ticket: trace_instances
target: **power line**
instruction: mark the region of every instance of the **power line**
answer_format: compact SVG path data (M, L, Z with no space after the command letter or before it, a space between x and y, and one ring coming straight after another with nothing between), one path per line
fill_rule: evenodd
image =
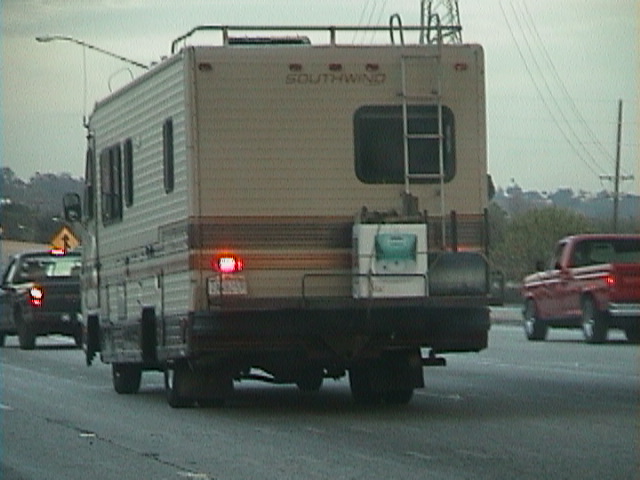
M507 15L501 1L499 4L509 31L521 59L539 97L559 131L579 158L596 177L600 173L585 159L580 151L576 147L557 118L548 102L543 94L540 86L536 80L515 34ZM533 53L529 45L526 41L526 37L522 37L524 38L533 59ZM516 14L516 21L518 21Z
M581 153L579 156L583 163L588 164L601 171L604 170L597 160L589 151L576 132L556 97L543 70L538 61L532 46L523 28L512 2L511 6L514 13L514 17L522 33L522 37L531 55L531 58L538 72L546 90L552 102L570 134L575 142L580 146L583 152L589 158L585 158ZM575 151L578 152L578 149L572 144ZM566 139L570 142L572 140Z
M534 33L541 51L542 51L549 67L557 84L561 89L573 113L590 137L594 140L593 144L598 148L603 156L609 158L612 163L616 162L611 152L608 152L598 137L588 124L578 108L562 79L541 37L526 3L523 1L522 6L526 14L525 18L531 31Z
M592 173L602 179L600 172L609 171L611 167L603 167L601 163L603 158L613 163L613 157L602 144L598 137L590 127L581 113L563 81L547 49L537 28L532 16L525 3L511 2L510 4L515 24L519 32L521 41L517 38L514 28L501 2L500 7L511 36L539 98L559 131L578 158ZM574 118L582 128L584 135L580 135L573 124ZM599 149L599 154L595 157L587 143ZM561 103L554 90L560 88L561 98L566 101ZM528 56L524 54L525 46ZM585 142L585 138L589 138L589 142ZM538 46L535 50L532 44ZM571 113L573 118L568 118Z

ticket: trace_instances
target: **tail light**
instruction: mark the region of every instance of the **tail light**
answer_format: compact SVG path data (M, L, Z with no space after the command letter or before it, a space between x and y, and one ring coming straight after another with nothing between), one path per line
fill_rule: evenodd
M244 261L239 257L235 255L224 254L219 256L215 259L213 267L217 271L221 273L232 273L241 272L244 267Z
M36 307L40 307L42 305L44 296L44 290L38 286L34 286L29 289L29 302L32 306Z
M616 279L615 281L615 276L612 274L608 274L606 277L605 281L608 288L609 287L611 289L615 287Z

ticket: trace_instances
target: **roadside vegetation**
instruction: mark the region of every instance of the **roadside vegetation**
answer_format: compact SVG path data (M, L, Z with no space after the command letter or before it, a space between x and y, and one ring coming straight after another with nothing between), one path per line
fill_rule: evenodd
M494 269L502 271L507 283L519 283L525 275L534 272L537 261L547 262L551 257L554 246L558 240L568 235L584 233L603 233L613 231L611 218L590 218L581 213L552 205L546 206L536 206L510 215L493 201L489 208L490 238L490 260ZM617 230L621 233L640 233L640 219L636 217L619 221Z
M568 189L562 189L550 194L524 191L515 184L506 189L498 189L489 207L490 233L490 259L493 269L502 271L507 282L516 284L528 273L533 272L536 262L548 259L557 240L569 234L612 231L612 199L604 192L592 195L581 192L575 193ZM46 244L64 223L61 217L61 200L64 193L70 192L82 193L83 179L76 179L67 174L58 175L37 173L27 183L17 177L10 168L4 167L0 180L0 217L3 239ZM640 232L640 196L626 195L621 200L618 232Z

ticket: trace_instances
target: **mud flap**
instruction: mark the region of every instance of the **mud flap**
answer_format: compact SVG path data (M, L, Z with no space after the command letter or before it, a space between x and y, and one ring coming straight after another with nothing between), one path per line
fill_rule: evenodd
M155 312L153 309L145 308L142 313L141 323L140 346L141 349L143 362L147 364L157 363L157 333Z
M87 317L86 336L86 346L85 350L86 360L86 364L90 366L97 352L101 352L101 339L99 321L98 317L95 315L91 315Z

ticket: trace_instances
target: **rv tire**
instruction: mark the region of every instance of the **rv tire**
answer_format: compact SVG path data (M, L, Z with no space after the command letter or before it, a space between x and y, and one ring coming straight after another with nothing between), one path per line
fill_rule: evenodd
M389 405L404 405L408 404L411 400L413 395L413 388L407 388L403 389L397 389L391 390L384 392L383 397L384 402Z
M322 386L324 378L324 370L321 368L310 368L302 372L296 380L296 384L298 388L301 392L310 393L314 393L319 391Z
M166 396L168 404L173 408L183 408L193 406L193 400L182 393L183 388L188 372L189 365L181 362L171 366L167 366L164 371L164 379Z
M140 387L142 370L140 366L136 364L118 363L112 363L112 377L114 389L118 394L134 394L138 392Z
M349 371L349 380L352 397L357 404L364 405L375 405L381 403L383 397L381 392L374 389L372 380L372 376L374 373L374 368L369 364L352 366Z

